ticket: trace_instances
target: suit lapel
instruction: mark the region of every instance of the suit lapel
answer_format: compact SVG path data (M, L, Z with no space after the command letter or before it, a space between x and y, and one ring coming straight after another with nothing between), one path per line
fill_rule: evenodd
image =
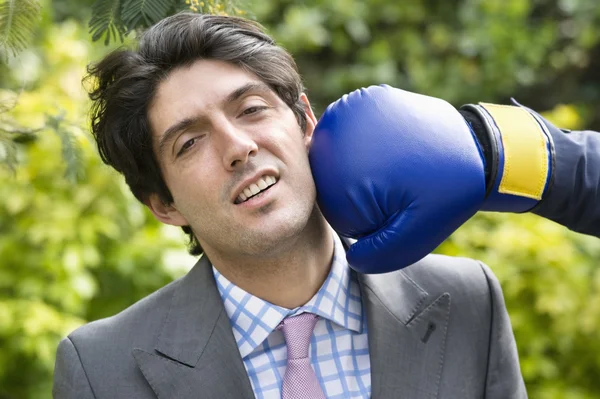
M361 292L367 316L369 349L371 362L372 399L405 398L437 398L445 348L446 335L450 309L450 295L446 293L434 299L403 272L403 271L378 275L360 275Z
M198 263L179 283L172 296L170 309L166 315L162 330L152 351L139 348L134 349L132 353L141 371L159 399L179 398L183 399L212 398L255 398L232 331L231 326L215 283L210 263L206 257L202 257Z

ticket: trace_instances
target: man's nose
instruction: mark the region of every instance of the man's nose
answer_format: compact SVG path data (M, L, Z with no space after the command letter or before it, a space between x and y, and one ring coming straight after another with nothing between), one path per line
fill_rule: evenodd
M232 170L248 162L249 158L256 155L258 151L258 147L251 134L226 122L221 125L218 133L224 167L228 170Z

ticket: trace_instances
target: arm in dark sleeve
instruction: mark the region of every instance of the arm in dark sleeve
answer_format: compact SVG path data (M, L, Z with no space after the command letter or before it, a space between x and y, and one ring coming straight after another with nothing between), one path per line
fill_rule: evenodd
M528 397L520 369L519 359L515 339L499 282L490 269L484 264L480 263L487 280L490 292L490 300L491 320L485 395L485 399L521 399Z
M54 375L53 394L53 399L93 399L95 398L77 351L72 342L69 338L65 338L60 343L58 347L56 359Z
M548 191L544 198L531 212L563 225L574 231L600 237L600 133L592 131L578 131L564 132L540 117L541 121L546 125L554 144L554 160L552 178Z

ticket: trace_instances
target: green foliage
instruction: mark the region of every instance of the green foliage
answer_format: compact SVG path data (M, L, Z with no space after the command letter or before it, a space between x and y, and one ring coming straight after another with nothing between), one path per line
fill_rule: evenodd
M122 13L122 18L127 26L149 26L168 15L168 12L170 4L165 1L139 0L130 0L124 2Z
M117 38L122 41L123 37L126 32L126 28L123 23L120 15L121 5L121 0L97 0L92 7L92 17L89 24L91 34L94 41L98 40L104 36L105 38L105 44L109 44L111 40L113 41L117 39Z
M47 130L51 131L60 138L62 145L61 151L63 161L65 164L65 171L64 176L74 184L83 172L83 165L81 161L81 149L77 143L74 135L73 130L82 130L77 126L70 126L64 119L64 111L57 115L46 115L44 124L40 127L34 128L28 127L14 120L10 114L12 107L6 107L0 110L0 165L7 168L14 173L19 163L19 145L29 144L38 139L37 133Z
M57 116L47 116L47 127L60 138L62 159L65 164L65 171L64 176L69 182L74 183L83 179L82 173L83 175L84 165L82 159L82 150L76 141L76 137L73 132L69 131L64 122L64 113Z
M10 52L15 55L26 47L31 37L40 13L40 6L38 0L3 0L0 4L0 49Z
M38 0L2 0L0 4L0 58L6 62L10 56L15 56L21 51L25 49L29 43L40 16L40 6ZM35 139L35 130L26 128L17 124L7 115L16 102L16 96L8 90L0 94L0 165L14 171L18 163L18 144Z
M8 115L16 103L16 97L13 92L6 91L0 98L0 103L4 102L4 106L0 105L0 164L14 172L18 164L18 145L35 140L35 134L37 129L26 128L17 123Z

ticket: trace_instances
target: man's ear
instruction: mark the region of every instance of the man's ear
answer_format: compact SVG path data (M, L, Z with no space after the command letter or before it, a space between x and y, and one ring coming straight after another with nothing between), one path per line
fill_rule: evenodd
M307 149L308 150L311 144L313 135L317 122L317 120L314 114L309 101L305 93L301 93L300 98L305 104L306 128L304 134L304 142Z
M164 204L157 194L151 194L144 202L147 207L148 207L155 217L158 220L166 224L177 226L185 226L189 224L183 216L172 204L168 205Z

